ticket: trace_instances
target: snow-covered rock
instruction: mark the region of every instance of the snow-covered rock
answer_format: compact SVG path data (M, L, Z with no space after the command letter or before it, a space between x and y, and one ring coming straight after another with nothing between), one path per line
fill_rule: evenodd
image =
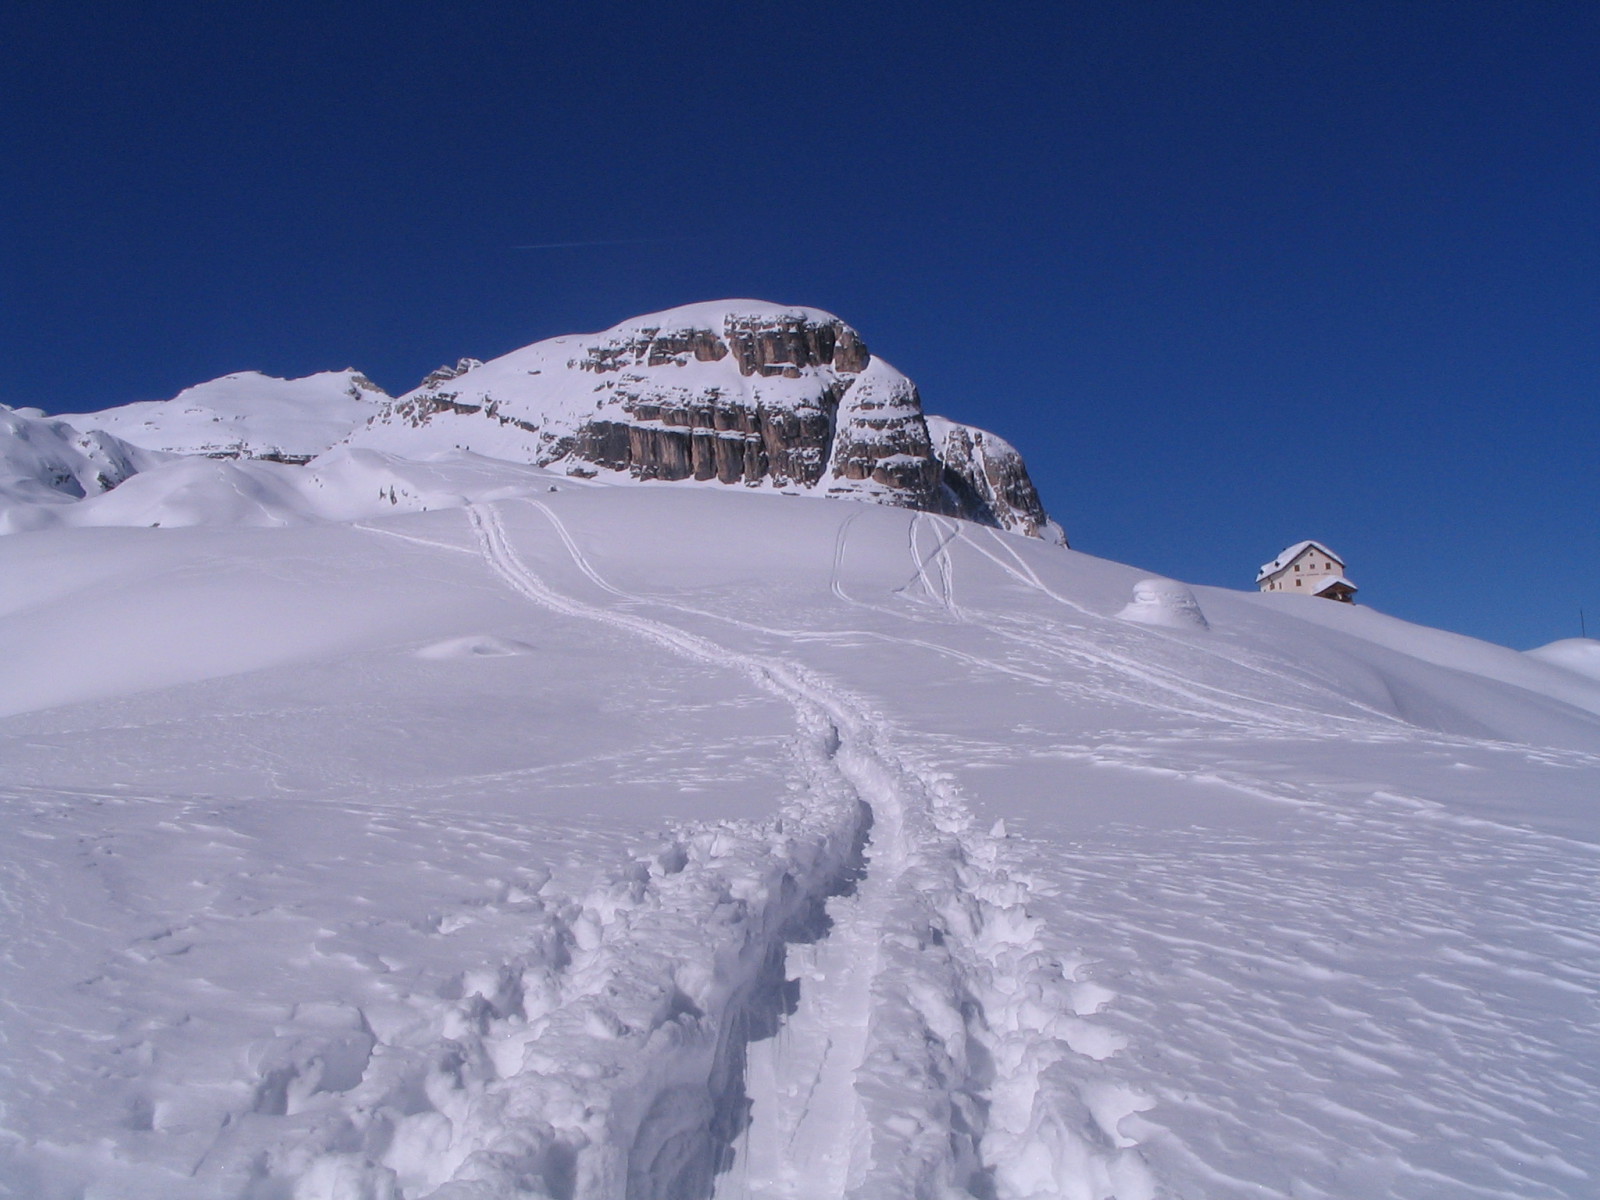
M936 454L943 466L944 483L959 499L963 511L998 527L1066 545L1067 541L1062 527L1048 517L1020 454L1010 443L987 431L930 415L926 420Z
M167 456L143 450L101 430L83 431L60 419L46 419L38 409L12 409L0 404L0 533L50 525L52 513L75 502L105 493L132 476L163 461Z
M285 380L253 371L239 372L188 388L169 400L138 402L89 413L67 415L62 417L80 429L101 429L139 447L183 454L303 463L332 447L373 414L389 395L358 371L348 369Z
M994 436L937 419L930 427L913 381L870 353L858 332L830 313L754 300L729 300L690 305L632 319L601 333L550 338L486 363L468 359L433 372L419 388L383 406L349 443L415 458L451 448L563 469L577 476L603 472L640 480L691 481L858 498L967 518L1014 531L1061 541L1060 529L1048 520L1016 450Z

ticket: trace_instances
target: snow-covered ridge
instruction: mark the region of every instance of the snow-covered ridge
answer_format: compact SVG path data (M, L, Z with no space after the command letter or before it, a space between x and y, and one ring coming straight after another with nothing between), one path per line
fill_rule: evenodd
M59 509L58 468L29 474L40 486L1 495L12 529L62 524L283 524L375 514L404 501L414 462L464 454L550 469L562 476L616 483L674 481L863 500L949 515L1064 544L1066 535L1046 513L1017 450L992 434L924 413L916 384L870 352L858 332L828 312L751 300L732 300L690 305L631 319L601 333L550 338L488 362L468 358L430 373L415 390L394 399L353 368L286 380L246 371L191 387L175 397L58 418L76 429L163 454L234 462L223 465L175 464L140 482L136 497L74 510ZM128 469L107 474L111 486L159 460L124 457ZM272 468L308 464L337 447L333 461L313 464L315 478ZM442 496L435 489L421 507L464 505L472 495ZM54 509L41 513L34 494L42 488ZM374 471L396 477L370 487Z
M86 498L106 493L132 476L165 460L168 456L143 450L101 430L80 431L62 420L47 418L37 409L16 410L0 404L0 532L9 532L51 524L51 514Z
M1600 640L1584 637L1559 640L1528 651L1527 655L1544 662L1560 666L1591 679L1600 680Z
M137 402L96 412L64 415L60 418L79 429L101 429L139 447L179 454L303 463L326 451L372 414L388 394L357 370L326 371L297 379L281 379L253 371L239 372L188 388L169 400Z

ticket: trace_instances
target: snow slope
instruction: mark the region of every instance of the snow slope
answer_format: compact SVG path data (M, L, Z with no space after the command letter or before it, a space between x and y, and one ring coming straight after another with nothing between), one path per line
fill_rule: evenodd
M1600 679L1600 640L1585 638L1571 638L1557 641L1525 652L1530 656L1539 660L1561 666L1592 679Z
M302 466L267 461L215 459L202 456L171 457L129 479L110 492L70 504L16 506L12 519L27 522L24 528L131 526L172 528L190 526L288 526L463 506L470 502L555 486L558 480L538 468L483 458L463 451L445 453L425 462L400 459L374 451L339 447ZM559 480L563 487L585 486L581 481Z
M102 494L138 472L164 461L167 456L139 449L101 431L82 432L60 420L47 418L38 410L16 410L0 404L0 534L51 525L68 506L76 508L76 502Z
M1600 1174L1600 900L1600 681L1556 663L1308 598L1190 588L1041 542L926 513L721 490L578 486L561 475L464 458L427 466L458 505L293 525L61 528L0 539L0 743L6 998L0 1078L0 1181L24 1197L868 1197L1589 1197Z
M81 430L103 430L139 447L181 454L303 462L329 449L372 416L389 396L361 373L349 369L284 380L253 371L235 373L187 388L169 400L137 402L90 413L62 415L61 419Z

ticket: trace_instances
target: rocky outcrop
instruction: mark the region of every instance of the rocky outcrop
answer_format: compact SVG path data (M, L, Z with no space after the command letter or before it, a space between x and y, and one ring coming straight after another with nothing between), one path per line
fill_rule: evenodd
M944 421L932 435L915 384L871 352L857 331L829 313L750 300L688 306L629 321L601 334L550 339L485 363L467 359L431 374L418 389L388 404L349 442L410 455L456 448L565 468L581 476L605 470L643 480L690 481L854 497L968 518L1034 536L1060 536L1045 514L1018 455L1000 439Z
M948 499L940 495L941 467L935 456L916 387L908 378L877 360L864 368L839 405L831 461L833 479L857 482L871 481L898 497L908 507L937 510L951 509Z
M1067 545L1064 530L1048 517L1019 452L1006 441L989 432L939 417L928 417L928 424L934 443L934 451L941 463L943 484L955 497L958 509L976 521Z
M443 365L436 369L424 378L419 385L419 389L433 389L444 383L454 379L483 364L480 360L462 357L454 367Z

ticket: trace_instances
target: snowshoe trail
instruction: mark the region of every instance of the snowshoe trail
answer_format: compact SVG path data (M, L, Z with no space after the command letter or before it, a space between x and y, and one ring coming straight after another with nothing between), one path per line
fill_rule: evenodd
M519 554L497 505L466 510L484 562L513 591L550 610L603 623L705 663L737 671L789 703L797 719L795 795L772 826L687 829L603 922L609 972L521 1041L492 1090L504 1100L480 1141L499 1161L534 1136L564 1148L564 1182L550 1179L552 1156L535 1154L552 1193L596 1200L894 1197L1141 1197L1154 1195L1148 1171L1114 1120L1142 1105L1134 1096L1107 1122L1107 1105L1093 1093L1093 1058L1073 1051L1072 982L1026 910L1028 885L1010 874L1004 831L979 832L950 782L897 754L887 724L861 699L798 665L733 649L640 611L667 608L605 581L552 512L542 508L595 601L552 588ZM656 995L611 1030L610 1070L575 1080L568 1065L593 1054L594 1023L617 1019L619 994L649 997L665 977L674 995ZM936 600L953 610L951 576L935 550ZM559 1114L582 1112L565 1127Z

